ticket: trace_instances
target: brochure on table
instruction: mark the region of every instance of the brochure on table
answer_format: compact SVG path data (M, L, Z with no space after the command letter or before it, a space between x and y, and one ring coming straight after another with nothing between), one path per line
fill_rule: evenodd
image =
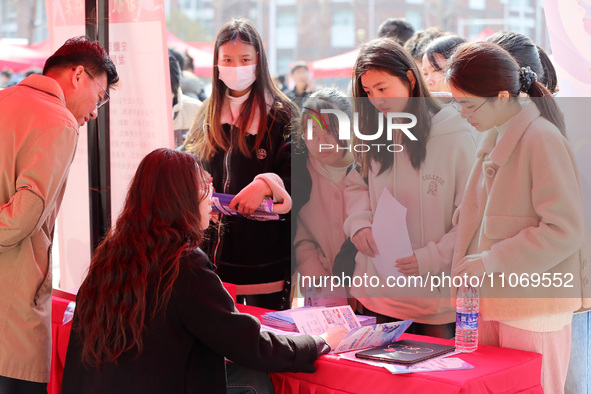
M397 340L411 324L413 320L379 324L368 326L362 326L349 305L330 308L305 309L300 311L294 312L291 315L300 333L312 335L320 335L327 331L332 327L342 325L350 329L348 334L332 352L337 353L363 349L385 345Z

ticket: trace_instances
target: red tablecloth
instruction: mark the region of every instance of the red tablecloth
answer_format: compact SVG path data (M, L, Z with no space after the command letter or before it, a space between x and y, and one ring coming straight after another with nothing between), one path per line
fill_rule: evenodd
M69 303L75 299L75 295L61 294L61 297L53 295L52 306L52 357L50 381L48 385L48 394L61 394L63 370L71 327L71 321L65 325L62 325L64 313Z
M315 374L295 373L272 373L271 377L277 393L312 394L393 393L431 393L435 394L458 393L543 393L540 383L540 376L542 356L540 354L485 346L480 346L476 352L459 356L476 368L467 370L392 375L384 369L341 359L332 355L322 356L316 363L317 370ZM52 317L53 339L53 350L51 379L48 389L48 394L61 394L61 381L71 323L62 326L63 314L70 300L65 298L54 296ZM240 311L259 317L267 311L265 309L244 305L236 305ZM439 343L451 343L453 342L429 337L404 334L403 338ZM229 290L231 294L235 294L230 286Z

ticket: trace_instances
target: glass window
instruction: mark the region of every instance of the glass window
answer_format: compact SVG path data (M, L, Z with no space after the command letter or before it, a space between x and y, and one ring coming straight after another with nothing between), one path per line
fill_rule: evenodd
M331 47L355 47L355 18L352 10L340 10L334 12L332 17L331 36Z
M297 47L297 38L298 34L297 25L296 15L293 13L277 13L276 44L278 49L291 49Z
M410 23L416 30L420 30L423 29L423 15L421 12L414 10L408 10L406 14L406 21Z
M486 0L469 0L469 6L471 9L475 9L482 10L486 8Z

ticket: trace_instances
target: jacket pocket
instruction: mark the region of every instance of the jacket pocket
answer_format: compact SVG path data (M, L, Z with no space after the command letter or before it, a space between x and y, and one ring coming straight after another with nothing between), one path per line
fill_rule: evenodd
M537 227L540 220L536 217L503 216L499 215L491 215L489 216L485 216L484 223L484 233L488 239L503 239L510 238L518 234L522 230L528 227Z
M32 241L34 250L34 262L36 266L35 272L36 271L38 282L33 301L35 306L39 306L45 304L51 296L52 290L52 247L51 236L48 236L44 231L40 231L33 237Z

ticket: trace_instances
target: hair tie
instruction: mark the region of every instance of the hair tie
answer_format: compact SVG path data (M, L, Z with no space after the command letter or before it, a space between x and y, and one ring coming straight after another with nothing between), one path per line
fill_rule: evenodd
M526 67L521 67L520 74L520 91L527 93L530 89L532 85L537 81L537 74L528 66Z

